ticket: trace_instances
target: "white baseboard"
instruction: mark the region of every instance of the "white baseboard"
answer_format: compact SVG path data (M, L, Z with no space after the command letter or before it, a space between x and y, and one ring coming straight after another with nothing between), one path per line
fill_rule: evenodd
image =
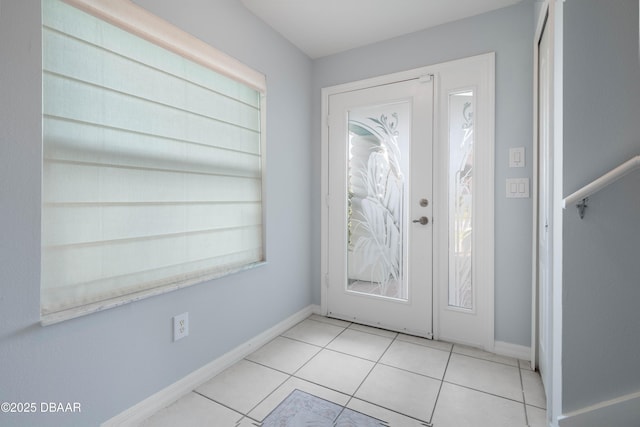
M628 427L635 427L640 426L640 391L611 400L599 403L570 413L564 414L558 418L558 425L561 427L601 427L605 426Z
M145 419L192 391L216 375L240 360L306 318L312 314L320 312L320 307L316 305L310 305L255 337L193 372L169 386L101 424L102 427L130 426L138 425Z
M495 341L493 352L500 355L505 356L511 357L524 360L530 360L531 354L531 349L529 346L525 346L499 341Z

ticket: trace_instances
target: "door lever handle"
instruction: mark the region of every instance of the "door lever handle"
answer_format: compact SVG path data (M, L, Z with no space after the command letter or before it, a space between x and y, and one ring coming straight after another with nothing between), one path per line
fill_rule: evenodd
M414 220L413 219L413 223L419 223L422 225L426 225L429 223L429 219L425 216L422 216L421 218Z

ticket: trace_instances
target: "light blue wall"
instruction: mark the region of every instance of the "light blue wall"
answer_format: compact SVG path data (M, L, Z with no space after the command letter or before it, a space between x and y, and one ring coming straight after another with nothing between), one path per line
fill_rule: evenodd
M495 247L496 251L495 268L495 340L526 346L530 346L531 295L532 199L505 199L505 180L509 177L532 177L532 91L534 2L526 1L517 5L416 33L320 59L314 60L313 95L313 152L314 202L312 211L315 225L320 223L320 90L324 87L415 68L492 51L496 51L496 126ZM522 146L526 147L527 165L524 169L508 169L508 148ZM320 303L320 279L319 248L314 246L313 282L314 302ZM319 239L320 231L318 225L314 229L314 241Z
M267 213L268 265L250 271L48 327L39 325L40 196L41 142L41 79L40 0L2 0L0 12L0 401L41 402L81 402L82 414L49 416L0 414L0 425L64 426L87 426L96 425L137 403L308 305L312 302L309 280L311 259L311 153L310 144L311 60L252 15L237 0L146 0L137 2L267 75L268 86ZM175 343L171 341L171 316L185 311L190 313L190 337Z
M567 412L629 393L640 391L640 371L638 364L640 353L640 197L640 172L635 172L591 197L584 221L580 220L574 207L564 211L563 284L563 411ZM567 0L564 6L564 194L567 195L640 152L640 68L638 54L638 0Z

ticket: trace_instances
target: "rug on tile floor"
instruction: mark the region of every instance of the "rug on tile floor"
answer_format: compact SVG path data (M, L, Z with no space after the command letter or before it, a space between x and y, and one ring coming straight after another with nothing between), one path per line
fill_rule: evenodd
M383 421L352 410L296 389L275 408L264 420L260 427L298 427L303 426L326 427L348 427L352 426L365 427L373 427L388 426Z

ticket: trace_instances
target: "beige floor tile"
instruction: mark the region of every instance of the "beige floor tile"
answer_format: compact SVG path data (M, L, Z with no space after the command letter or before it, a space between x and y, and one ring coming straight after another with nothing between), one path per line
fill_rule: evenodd
M444 375L450 353L436 349L407 342L395 340L381 359L380 363L392 366L409 371L441 380Z
M245 414L288 379L288 375L243 359L232 366L195 390L211 399L237 411Z
M525 420L524 404L451 384L444 383L440 392L432 421L434 427L518 427L526 425Z
M282 336L294 339L318 346L324 347L338 335L345 330L345 328L324 322L307 319L285 332Z
M140 427L172 427L176 426L193 427L200 427L204 425L217 425L234 426L244 415L231 410L196 393L191 392L187 395L157 413L143 422Z
M353 394L374 366L373 362L352 356L325 349L318 354L295 374L296 377L315 383L346 394Z
M298 378L293 377L289 379L255 408L248 415L254 419L262 421L268 415L292 392L297 389L342 406L346 405L349 399L349 396L309 382Z
M330 343L326 348L329 349L373 361L378 361L382 355L394 339L355 330L347 329Z
M351 409L378 419L387 424L383 425L405 427L423 427L425 426L424 422L419 421L415 419L407 417L396 412L388 410L379 406L354 398L348 403L347 408Z
M523 398L520 380L519 368L508 366L503 364L474 358L454 353L451 356L444 380L456 384L522 402Z
M537 372L521 370L525 402L526 404L535 406L542 409L546 409L546 397L540 375Z
M430 419L436 400L440 385L439 381L427 377L384 365L377 365L359 389L354 397L415 418L426 421Z
M246 359L287 373L292 374L305 364L316 354L322 349L320 347L283 337L278 337L273 340L253 353L246 357Z
M528 422L528 426L533 427L548 427L546 416L546 410L531 406L527 405L526 407Z

